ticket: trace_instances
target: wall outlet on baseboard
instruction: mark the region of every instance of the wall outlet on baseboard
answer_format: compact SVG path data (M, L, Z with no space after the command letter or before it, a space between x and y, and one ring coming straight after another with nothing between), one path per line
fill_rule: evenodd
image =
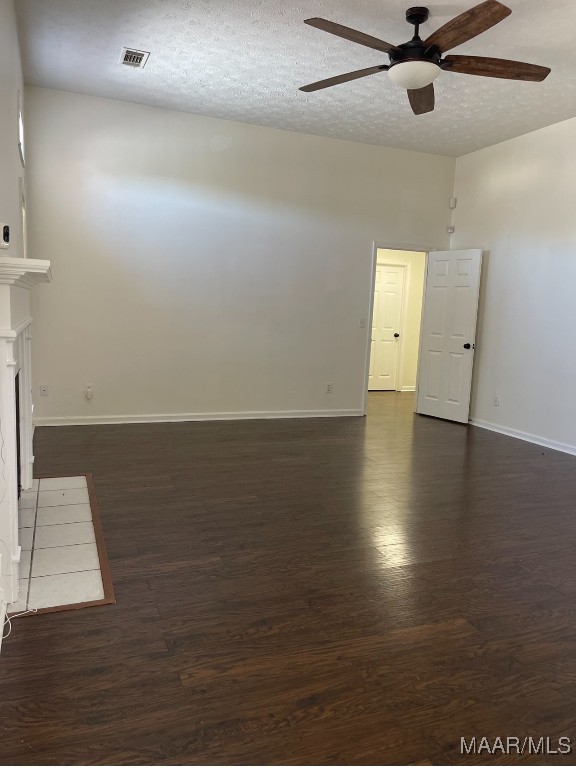
M8 249L10 244L10 229L9 225L0 222L0 248L4 249Z
M90 400L94 398L93 385L91 384L86 384L85 387L84 395L86 400Z
M333 384L331 383L327 383L326 388L326 392L327 394L331 394L333 391Z
M493 404L494 406L498 406L500 405L500 401L498 396L495 396L493 399Z
M39 389L41 398L42 397L48 397L49 395L49 390L47 385L40 385Z

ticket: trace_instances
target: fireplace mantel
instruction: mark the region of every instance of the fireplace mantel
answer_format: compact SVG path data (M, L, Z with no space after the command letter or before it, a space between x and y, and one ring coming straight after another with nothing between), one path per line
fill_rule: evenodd
M11 285L24 288L31 288L38 283L47 282L51 282L52 278L50 261L44 260L16 258L12 257L0 256L0 284Z

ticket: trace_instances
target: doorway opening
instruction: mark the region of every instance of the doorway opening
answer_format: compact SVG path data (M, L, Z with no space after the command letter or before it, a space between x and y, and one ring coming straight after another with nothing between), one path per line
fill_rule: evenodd
M380 391L415 392L417 380L421 321L423 304L427 253L422 251L395 250L377 247L371 332L370 359L368 386L370 392Z

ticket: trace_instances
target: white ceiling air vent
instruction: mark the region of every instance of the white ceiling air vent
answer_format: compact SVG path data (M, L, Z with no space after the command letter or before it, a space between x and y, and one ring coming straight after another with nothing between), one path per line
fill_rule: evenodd
M124 48L121 55L120 63L135 68L143 68L148 60L149 52L128 48Z

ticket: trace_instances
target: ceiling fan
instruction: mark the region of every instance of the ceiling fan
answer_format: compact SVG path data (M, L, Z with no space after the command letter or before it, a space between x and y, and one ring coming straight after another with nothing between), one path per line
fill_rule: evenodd
M408 42L397 46L345 26L320 18L307 19L304 23L335 35L388 54L390 62L326 79L300 88L303 92L311 92L381 72L386 70L393 83L406 89L413 112L418 115L434 111L435 97L433 82L443 70L466 74L525 81L543 81L552 70L546 67L502 59L463 55L443 56L446 52L488 30L511 14L512 10L496 0L487 0L451 20L424 40L419 37L419 27L428 20L429 10L425 7L412 7L406 13L406 21L416 27L414 37Z

